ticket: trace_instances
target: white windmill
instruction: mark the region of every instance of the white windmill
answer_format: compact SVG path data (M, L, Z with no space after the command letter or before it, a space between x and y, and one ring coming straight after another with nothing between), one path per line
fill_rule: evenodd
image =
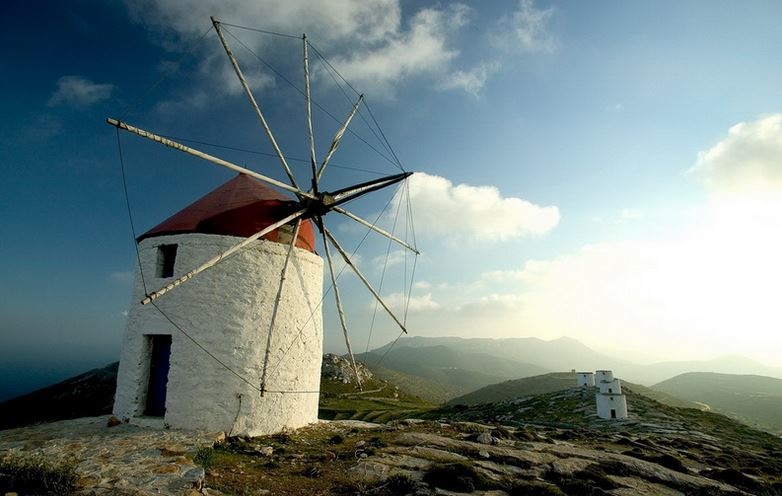
M344 208L345 202L402 181L412 173L405 172L327 192L320 189L320 181L363 99L361 95L336 133L324 158L317 162L313 135L307 38L302 36L307 130L311 179L306 189L298 184L223 34L220 22L212 17L212 24L246 95L290 183L286 183L116 119L106 119L112 126L234 171L241 174L137 238L138 260L133 304L130 309L120 365L114 411L121 419L175 427L225 431L235 434L261 435L316 422L322 351L322 317L319 303L322 293L323 260L315 254L315 228L320 233L341 326L352 365L356 369L330 247L334 249L404 333L406 329L324 223L324 217L335 211L417 254L416 247ZM294 201L268 186L294 194ZM184 284L197 275L199 284Z

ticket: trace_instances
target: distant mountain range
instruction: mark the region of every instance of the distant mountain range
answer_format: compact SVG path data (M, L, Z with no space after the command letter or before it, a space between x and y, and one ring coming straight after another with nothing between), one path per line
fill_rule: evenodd
M488 374L505 380L540 374L549 371L612 369L618 377L648 386L686 372L712 372L734 374L752 374L782 378L782 367L769 367L742 356L728 355L709 360L697 361L662 362L648 365L641 365L595 351L574 339L565 337L547 341L536 338L508 338L504 339L439 337L411 337L399 339L380 365L386 368L427 379L434 379L430 373L420 374L421 367L442 368L448 366L434 357L430 360L424 350L437 348L437 355L445 355L443 348L472 356L470 360L456 362L452 367ZM510 362L526 366L526 371L521 369L514 375L502 367L493 368L490 363L480 364L479 354L485 362ZM388 344L370 352L367 364L371 367L392 345ZM449 391L476 389L490 383L479 384L475 383L454 388L453 380L444 384L451 384ZM415 368L408 367L407 362L417 362Z
M741 375L695 372L691 372L676 376L653 386L652 389L708 405L715 411L737 418L749 424L763 429L782 434L782 379L753 375Z
M387 346L368 353L358 355L357 359L365 363L375 374L384 379L393 382L408 391L431 401L440 402L457 395L463 394L481 387L508 379L530 376L548 372L545 368L480 351L467 350L454 346L437 344L429 346L399 346L388 351Z
M393 346L387 345L358 356L377 377L399 387L401 391L420 397L424 402L473 404L497 401L569 388L575 382L571 372L549 374L544 381L524 379L557 371L611 369L633 391L673 406L699 407L698 402L768 430L782 433L782 378L782 370L765 366L742 357L729 356L707 361L667 362L644 366L617 359L595 351L573 339L563 338L547 341L535 338L480 339L410 337L401 339ZM101 369L96 369L63 382L0 404L0 427L106 413L111 410L117 363ZM724 373L700 373L715 371L761 372L751 376L729 376ZM639 385L657 383L653 389Z

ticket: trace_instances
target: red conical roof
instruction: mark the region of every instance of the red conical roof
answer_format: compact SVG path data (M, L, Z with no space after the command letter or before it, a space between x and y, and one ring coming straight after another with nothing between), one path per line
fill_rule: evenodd
M243 237L249 237L293 212L298 203L247 175L240 174L170 217L140 236L137 241L156 236L189 233L228 235ZM296 246L315 253L315 236L312 224L308 219L301 224ZM278 241L279 233L277 229L262 237L271 241Z

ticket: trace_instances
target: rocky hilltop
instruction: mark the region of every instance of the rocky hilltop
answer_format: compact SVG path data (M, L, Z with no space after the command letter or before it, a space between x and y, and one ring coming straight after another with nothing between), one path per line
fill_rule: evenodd
M357 384L357 374L351 362L347 359L332 353L328 353L323 356L321 371L321 376L322 380L330 381L345 384ZM356 362L356 368L358 372L358 377L362 383L373 377L372 373L362 362Z
M377 413L357 407L366 402L386 405L385 414L397 418L390 421L332 420L272 436L249 438L177 431L156 431L126 424L108 428L105 418L73 420L0 432L0 492L16 490L20 474L33 472L38 479L61 483L57 492L38 491L42 494L66 494L61 481L70 481L72 493L82 495L210 494L215 495L423 495L446 494L505 495L782 495L782 439L710 412L668 406L628 390L631 419L619 421L598 420L594 412L594 389L576 388L474 406L457 405L436 409L418 409L416 418L401 418L405 409L392 409L394 386L379 382L373 384L390 390L380 401L361 398L361 392L335 380L344 389L331 400L354 406L355 416L363 418Z

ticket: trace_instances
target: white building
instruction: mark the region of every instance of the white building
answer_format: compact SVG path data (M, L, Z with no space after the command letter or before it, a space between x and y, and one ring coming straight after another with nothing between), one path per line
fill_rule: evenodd
M619 379L614 379L611 381L603 381L598 384L599 388L599 392L603 394L622 394L621 383Z
M621 384L619 379L614 379L612 371L608 370L598 370L596 373L598 379L597 386L600 388L596 394L596 401L597 413L600 418L607 419L624 419L628 417L628 410L626 397L621 388Z
M285 225L145 306L138 303L147 293L158 289L287 214L292 201L248 176L239 175L137 238L141 265L136 268L135 285L121 356L113 414L124 420L163 426L220 431L231 434L262 435L302 426L317 420L322 349L322 314L319 307L322 293L323 260L315 254L314 229L308 221L303 221L284 283L276 323L269 342L268 361L265 361L271 314L280 284L281 272L293 232ZM264 366L267 362L266 391L262 397L259 391Z
M598 370L595 372L596 376L596 383L609 382L614 380L613 372L610 370Z
M593 372L577 372L576 374L577 386L588 387L595 387L595 376Z

